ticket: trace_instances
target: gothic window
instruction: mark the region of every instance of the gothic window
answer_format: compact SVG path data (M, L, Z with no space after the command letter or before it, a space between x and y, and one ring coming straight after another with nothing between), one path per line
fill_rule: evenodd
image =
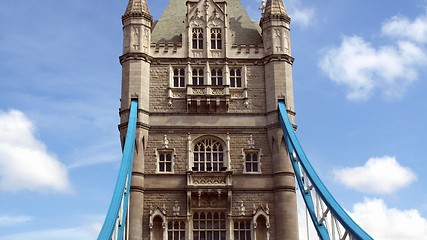
M158 172L163 173L165 173L172 172L173 162L173 156L172 152L168 151L163 151L158 153Z
M214 240L226 240L226 219L225 212L209 212L200 211L194 212L193 219L193 240L203 240L207 239Z
M184 221L169 221L168 224L168 240L185 240L185 225Z
M203 86L204 84L204 69L202 68L194 68L192 72L192 78L193 86Z
M251 225L249 220L247 221L234 221L234 239L237 240L251 240Z
M259 156L259 155L258 151L248 151L246 152L245 153L245 172L250 173L258 173L260 169Z
M212 69L211 72L211 84L214 86L221 86L223 83L223 79L222 70L220 69Z
M193 28L192 33L192 48L195 49L203 49L203 29L201 28Z
M211 30L211 49L222 49L222 40L221 29L219 28L214 28L212 29Z
M174 68L173 71L173 86L176 87L185 87L185 69L183 68Z
M241 70L239 69L231 69L230 72L230 87L238 88L242 87L242 77Z
M224 171L226 167L224 167L224 149L221 143L216 140L212 139L205 139L196 143L193 150L194 156L193 163L194 163L193 167L193 171Z

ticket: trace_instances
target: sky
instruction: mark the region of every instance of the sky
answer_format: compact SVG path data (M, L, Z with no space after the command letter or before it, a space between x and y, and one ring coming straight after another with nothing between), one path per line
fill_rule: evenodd
M291 27L292 55L295 59L293 73L297 135L309 159L324 183L337 200L349 213L375 240L427 240L427 163L425 154L427 123L427 0L396 1L340 0L315 1L285 0L285 5L292 20ZM120 94L121 68L118 59L122 50L122 33L121 18L128 1L74 0L69 1L39 0L3 0L0 11L0 240L42 239L47 240L95 239L108 209L121 159L121 152L117 127ZM260 0L241 0L254 22L260 19ZM159 18L168 0L148 0L148 6L155 19ZM301 218L301 239L307 239L305 221ZM309 230L309 239L316 239ZM302 217L305 209L299 208Z

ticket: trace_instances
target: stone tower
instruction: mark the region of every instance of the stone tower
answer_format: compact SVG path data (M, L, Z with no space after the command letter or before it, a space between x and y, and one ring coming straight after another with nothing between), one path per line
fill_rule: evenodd
M158 22L153 20L145 0L130 0L122 18L124 35L123 54L120 58L123 71L122 75L121 120L119 127L123 145L131 98L138 98L138 115L136 147L133 166L129 213L128 239L135 240L149 239L216 240L261 240L298 239L295 180L278 119L277 104L278 99L285 99L292 120L294 115L292 81L292 59L290 48L290 19L281 0L267 0L259 24L250 19L239 0L171 0Z

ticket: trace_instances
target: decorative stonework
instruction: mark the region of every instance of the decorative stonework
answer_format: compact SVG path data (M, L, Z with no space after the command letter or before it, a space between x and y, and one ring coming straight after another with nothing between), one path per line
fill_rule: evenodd
M193 184L200 185L213 185L222 184L226 184L226 180L225 176L193 176L192 180Z

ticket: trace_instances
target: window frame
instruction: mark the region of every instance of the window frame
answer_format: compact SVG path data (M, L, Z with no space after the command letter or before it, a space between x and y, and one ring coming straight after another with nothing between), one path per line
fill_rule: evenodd
M192 69L192 85L195 86L204 86L204 68L202 67L196 67Z
M224 72L222 68L212 68L211 71L211 85L214 86L223 86L224 82L223 72L224 74Z
M216 50L221 50L222 48L222 29L220 28L211 28L210 35L211 33L211 49Z
M192 49L204 49L204 33L203 28L193 28L192 31Z
M252 238L252 227L251 220L249 219L244 219L246 220L240 219L236 219L234 220L233 221L233 235L234 239L239 240L251 240ZM242 227L241 223L242 225L243 223L243 229ZM236 229L236 225L237 223L237 227ZM242 235L243 233L243 237Z
M185 81L186 75L186 71L185 67L175 66L176 67L172 67L172 87L175 88L185 88L186 86L186 79Z
M167 224L167 239L174 239L185 240L186 225L184 220L169 220ZM176 223L178 224L178 228L176 228ZM177 233L178 237L176 239L176 235Z
M162 149L156 151L157 159L156 173L167 174L169 174L174 173L174 169L175 165L174 160L175 157L174 150L170 150ZM167 157L169 154L170 158L170 162ZM169 171L168 169L168 163L170 167ZM162 168L163 165L163 170Z
M208 239L209 232L211 235L210 239L227 240L227 219L226 210L198 210L193 212L193 217L192 222L193 220L192 230L193 240ZM212 218L208 218L209 214L211 214ZM219 218L215 218L215 214L217 214ZM202 213L204 217L202 219ZM217 224L217 227L214 226Z
M232 68L229 70L230 84L230 88L243 88L244 84L243 86L242 69L240 68Z

